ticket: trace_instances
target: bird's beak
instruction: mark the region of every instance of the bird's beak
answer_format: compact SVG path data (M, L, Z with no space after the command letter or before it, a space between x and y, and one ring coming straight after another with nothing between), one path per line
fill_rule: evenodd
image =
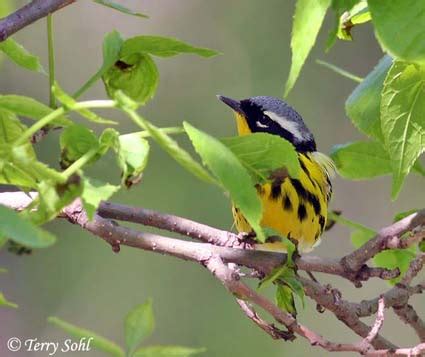
M231 98L220 95L217 95L217 98L221 101L227 105L235 111L239 113L243 112L242 111L240 103L240 101L232 99Z

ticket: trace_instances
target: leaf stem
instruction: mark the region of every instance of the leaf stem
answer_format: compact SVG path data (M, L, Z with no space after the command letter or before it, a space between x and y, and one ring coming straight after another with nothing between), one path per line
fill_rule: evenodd
M185 132L185 130L181 127L167 127L163 128L158 129L165 134L180 134ZM145 138L153 136L147 131L145 130L139 132L135 132L141 136L139 137ZM133 134L132 132L131 134Z
M361 83L363 80L363 78L355 75L337 66L327 62L320 60L316 60L316 63L325 67L341 75L358 83Z
M374 234L377 232L376 231L372 229L357 222L348 219L329 210L328 215L328 219L334 220L334 221L338 223L346 226L350 228L361 230L368 233Z
M97 74L101 71L98 71L90 78L84 83L82 87L77 90L73 95L72 97L75 99L77 99L91 87L98 79L99 74Z
M39 120L30 127L15 141L14 145L17 146L24 144L28 140L39 130L51 122L65 113L66 111L64 107L60 107ZM76 103L71 110L73 111L76 110L90 108L112 108L116 106L116 102L112 100L91 100L93 101L88 101Z
M53 93L52 89L55 82L55 57L54 48L53 25L53 16L50 12L47 17L47 26L48 48L49 71L49 96L50 94L49 101L51 109L56 109L57 105L56 104L56 99Z
M65 170L61 173L64 179L68 180L70 176L77 172L80 169L86 164L94 157L95 157L98 152L98 150L96 149L92 149L88 151Z

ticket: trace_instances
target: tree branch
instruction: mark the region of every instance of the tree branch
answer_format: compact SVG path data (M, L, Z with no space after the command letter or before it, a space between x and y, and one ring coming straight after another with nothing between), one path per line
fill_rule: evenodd
M62 8L75 2L77 0L34 0L29 3L8 16L0 20L0 42L6 40L7 38L23 28L40 19Z
M180 217L158 213L154 211L106 203L102 203L94 219L89 221L80 201L78 199L62 211L60 216L102 238L110 244L116 252L124 245L161 253L196 262L206 267L237 297L238 303L247 317L274 338L291 339L294 333L307 339L312 345L319 346L328 351L351 351L375 356L401 354L407 351L413 355L424 352L423 344L410 348L400 349L378 334L382 322L383 306L399 309L406 306L406 319L419 335L423 333L423 322L407 307L410 295L422 292L425 287L423 283L410 287L411 281L423 267L423 254L419 255L412 263L402 282L385 293L381 298L354 303L343 300L340 292L328 286L323 286L317 282L300 277L307 295L326 308L363 339L355 344L342 344L329 341L300 323L291 315L283 311L267 299L254 291L241 281L241 275L225 264L232 263L252 268L263 274L267 274L286 261L286 254L248 249L235 234L214 228ZM298 268L307 271L316 271L340 276L355 281L376 277L383 279L396 276L394 271L369 267L362 263L357 271L348 270L345 264L337 260L327 260L312 256L302 256L295 259ZM182 234L203 241L199 243L170 238L155 234L145 233L121 226L105 217L135 222ZM21 210L28 206L36 196L33 192L28 195L20 192L0 193L0 203L17 210ZM253 303L269 313L279 323L284 325L289 332L284 331L262 319L248 303ZM360 317L372 315L378 311L377 318L372 329L361 321ZM391 249L385 243L381 249Z
M420 341L421 342L425 342L425 323L418 315L414 308L409 304L405 304L404 306L396 307L396 305L393 309L396 314L400 319L402 321L406 324L412 327L416 333Z
M377 235L358 249L351 253L341 259L341 263L350 270L354 272L358 271L363 264L380 252L389 249L402 249L420 241L425 238L425 213L425 209L424 209L406 217L390 226L381 229ZM404 234L417 228L421 228L413 236L406 239L402 238Z

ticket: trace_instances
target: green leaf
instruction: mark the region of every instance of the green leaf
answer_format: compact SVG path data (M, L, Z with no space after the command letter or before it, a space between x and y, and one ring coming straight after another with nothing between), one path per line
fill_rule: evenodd
M35 211L25 210L23 213L33 222L39 225L47 222L57 217L63 208L71 203L78 197L80 197L83 191L83 186L80 177L76 175L72 175L66 183L58 183L53 180L49 179L40 182L37 187L37 190L39 194L37 202L39 203Z
M330 0L297 0L294 18L293 22L291 43L292 55L291 67L288 79L286 83L284 96L287 96L294 85L298 77L302 67L307 57L315 42L325 16L327 10L330 4Z
M16 242L31 248L43 248L52 245L56 240L54 236L46 231L36 226L29 221L25 219L19 214L12 210L0 205L0 236L6 237Z
M415 258L415 247L414 246L404 249L395 249L383 251L377 254L373 259L376 266L384 268L391 269L399 268L401 273L399 277L398 277L389 281L392 285L400 281L404 274L408 269L411 261ZM360 230L354 230L351 235L351 240L355 248L358 248L364 244L369 240L375 236L375 233L369 232L370 233Z
M375 0L368 0L369 9L371 13L376 35L383 49L387 51L393 56L406 61L410 61L425 64L425 33L423 30L425 22L425 4L423 1L411 0L393 0L389 1Z
M100 124L117 124L117 122L107 119L103 118L86 108L81 109L76 107L76 101L70 96L61 89L57 83L54 83L52 90L54 95L62 104L67 110L73 110L77 112L82 116L86 118L90 121Z
M263 289L276 281L288 267L285 263L284 265L274 268L271 273L266 276L259 282L258 289Z
M367 179L379 176L388 175L392 173L391 161L388 153L385 149L382 144L375 141L359 141L335 146L332 150L331 156L337 168L340 175L348 179L358 180ZM423 169L418 161L413 166L412 170L416 173L423 175Z
M207 351L203 348L192 348L180 346L148 346L150 347L145 347L138 350L134 353L133 357L188 357L196 355Z
M101 202L108 199L115 193L119 190L120 186L117 186L94 179L84 178L83 184L84 186L84 190L81 196L85 210L89 219L92 220L96 211L98 207Z
M144 139L137 133L128 134L119 136L118 161L118 163L122 171L122 182L126 187L130 187L134 184L140 181L141 175L147 164L150 148L148 141Z
M123 93L119 93L118 98L121 106L128 114L132 119L135 122L151 136L165 152L166 152L183 167L197 177L202 180L210 184L217 184L217 182L199 163L195 161L189 153L181 148L176 141L169 136L165 131L157 127L136 113L133 109L126 107L125 102L126 104L128 98Z
M294 296L292 290L289 286L282 284L278 284L277 287L275 297L277 306L284 311L289 313L295 316L297 312L296 309L295 305Z
M148 18L148 16L141 13L135 12L122 5L110 0L93 0L94 2L113 9L123 13L126 14L144 18Z
M100 351L102 351L112 356L119 357L124 357L125 354L121 347L120 347L112 341L91 331L77 326L69 323L56 317L49 317L47 321L62 329L70 335L78 339L84 338L88 339L93 338L90 343L90 346Z
M3 306L5 307L18 308L18 305L14 303L9 301L4 297L3 293L0 292L0 307Z
M368 8L366 0L360 1L347 11L343 11L346 9L339 10L338 13L340 13L339 25L338 27L337 36L339 39L351 41L353 39L351 33L352 28L356 25L360 24L365 23L371 20L371 16Z
M388 56L384 56L378 64L354 90L346 101L345 107L347 115L358 129L366 135L383 143L383 137L381 127L380 112L381 94L385 77L392 63L392 59Z
M255 232L259 241L263 243L265 239L264 234L260 226L260 221L262 217L262 207L261 202L257 195L253 182L249 174L242 164L229 148L228 148L218 140L203 132L195 128L188 123L184 121L184 127L196 151L201 157L203 161L211 170L218 179L222 185L229 193L235 206L239 208Z
M348 11L353 8L353 6L360 0L332 0L331 6L334 12L335 18L335 22L331 30L330 30L326 44L326 51L329 51L334 44L337 38L338 33L339 33L342 26L342 15Z
M154 96L159 80L159 73L155 63L150 55L139 53L134 53L129 55L121 57L119 61L104 74L102 78L104 82L107 93L109 97L114 98L116 91L122 91L133 100L139 103L143 104L145 103Z
M106 73L119 59L121 49L123 41L120 34L115 30L111 32L106 34L104 38L103 45L103 62L101 67L73 96L74 98L78 98Z
M126 343L127 355L131 356L134 352L139 344L145 339L153 332L155 323L152 305L152 301L148 299L148 301L144 303L137 306L129 312L125 319L124 325L125 333L125 339Z
M340 175L349 179L367 179L379 176L391 174L391 162L387 152L380 143L372 141L360 141L336 146L332 150L331 156L337 168Z
M305 308L305 294L304 289L302 284L297 278L294 268L289 268L285 270L284 270L280 278L282 282L289 287L294 294L299 298L302 304L302 307Z
M298 178L300 170L300 166L297 153L290 142L275 135L264 133L255 133L250 135L226 138L221 140L233 153L250 173L254 178L254 182L264 182L270 179L270 175L274 170L285 168L287 169L291 177Z
M0 249L4 247L4 245L8 242L8 238L4 236L1 236L0 234ZM1 272L5 272L5 269L1 268Z
M11 38L9 38L4 41L0 43L0 51L2 51L14 62L21 67L29 70L38 72L45 73L45 72L40 62L38 57L33 55L27 51L24 47Z
M85 154L90 151L99 149L99 143L97 138L95 134L90 130L84 126L79 124L75 124L68 127L62 132L60 137L61 159L61 167L66 168L68 167L77 160Z
M33 119L38 120L51 113L53 109L38 101L30 97L23 96L17 95L0 95L0 108L5 109L18 115ZM65 127L71 125L72 121L68 119L65 115L64 115L56 119L51 122L53 125Z
M421 66L400 62L395 62L389 71L385 80L381 103L381 125L386 147L390 157L393 171L392 199L396 199L401 189L404 180L421 153L425 150L425 65Z
M35 187L36 182L33 176L29 175L19 167L13 158L13 153L12 148L13 144L21 135L27 129L13 113L7 110L0 108L0 183L15 185L19 187ZM26 157L30 160L35 161L36 159L35 153L32 146L29 142L19 147L15 147L14 152L19 151L22 156Z
M197 47L193 46L174 38L157 36L136 36L125 41L122 48L121 57L123 57L138 53L144 53L162 57L169 57L185 53L198 55L202 57L213 57L220 53L216 51L208 48Z
M402 219L419 211L421 209L410 209L410 210L397 213L394 217L393 220L393 222L396 222Z

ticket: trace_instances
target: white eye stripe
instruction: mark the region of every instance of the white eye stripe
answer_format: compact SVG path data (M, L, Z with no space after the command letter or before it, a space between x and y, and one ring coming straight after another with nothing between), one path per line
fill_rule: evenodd
M265 124L263 124L259 121L256 121L256 125L261 128L268 128L269 126Z
M285 117L280 116L277 114L271 111L265 111L264 114L266 115L272 120L278 124L284 129L291 133L292 135L300 140L306 139L305 138L303 134L299 129L298 125L296 122L290 121Z

